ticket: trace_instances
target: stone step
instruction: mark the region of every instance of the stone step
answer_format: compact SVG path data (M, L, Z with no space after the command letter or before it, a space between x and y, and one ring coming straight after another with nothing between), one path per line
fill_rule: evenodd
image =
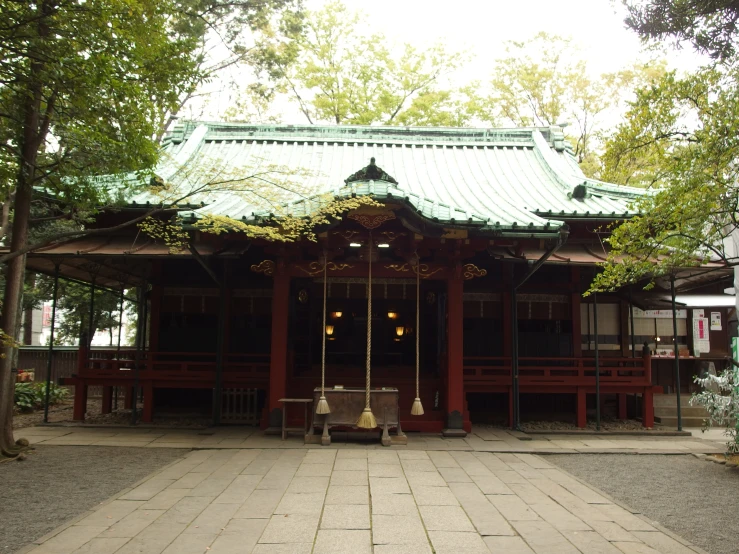
M677 399L675 394L655 394L653 398L654 400L653 404L655 408L659 406L676 406ZM686 394L681 394L681 403L683 406L687 405L692 395Z
M682 417L682 423L683 427L702 427L704 422L704 418L686 417ZM661 417L659 422L663 425L667 427L677 427L677 417Z
M690 417L703 418L708 416L707 412L703 407L683 406L681 408L681 413L683 417ZM654 407L654 415L660 417L677 417L677 407Z

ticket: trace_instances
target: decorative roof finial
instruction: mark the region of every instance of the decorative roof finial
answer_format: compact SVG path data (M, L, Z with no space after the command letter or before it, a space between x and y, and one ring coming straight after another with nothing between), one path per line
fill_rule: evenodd
M371 157L369 165L350 176L344 182L348 184L352 182L361 181L378 180L396 184L399 184L393 177L383 171L380 167L376 165L374 157Z

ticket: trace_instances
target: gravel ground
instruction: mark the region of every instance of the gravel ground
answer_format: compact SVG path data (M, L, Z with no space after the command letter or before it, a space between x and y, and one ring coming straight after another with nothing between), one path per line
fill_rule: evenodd
M161 467L181 457L188 450L174 449L156 449L82 446L47 446L39 445L34 452L29 453L26 461L11 461L0 464L0 554L14 552L56 528L81 513L92 508Z
M739 501L739 470L700 460L690 455L681 456L641 455L581 455L552 455L544 458L579 478L604 491L615 499L640 512L694 544L713 554L736 554L739 543L739 527L737 523L737 505Z

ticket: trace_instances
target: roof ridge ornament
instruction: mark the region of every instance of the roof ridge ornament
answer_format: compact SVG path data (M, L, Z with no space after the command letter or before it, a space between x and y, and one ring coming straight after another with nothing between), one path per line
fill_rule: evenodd
M375 163L375 157L371 157L369 165L348 177L344 182L348 184L353 182L362 181L379 180L391 183L398 184L397 180L385 172Z

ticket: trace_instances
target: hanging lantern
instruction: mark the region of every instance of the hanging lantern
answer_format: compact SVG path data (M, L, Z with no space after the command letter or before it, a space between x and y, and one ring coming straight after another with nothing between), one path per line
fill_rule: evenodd
M398 313L394 311L388 311L387 314L388 319L393 320L397 319L398 317Z
M331 313L331 317L334 319L338 319L342 317L343 313L342 311L336 311Z
M325 329L326 335L331 336L333 335L334 331L334 326L332 325L326 325Z
M405 331L405 327L403 326L398 326L395 328L395 332L397 336L397 337L401 337L404 335Z

